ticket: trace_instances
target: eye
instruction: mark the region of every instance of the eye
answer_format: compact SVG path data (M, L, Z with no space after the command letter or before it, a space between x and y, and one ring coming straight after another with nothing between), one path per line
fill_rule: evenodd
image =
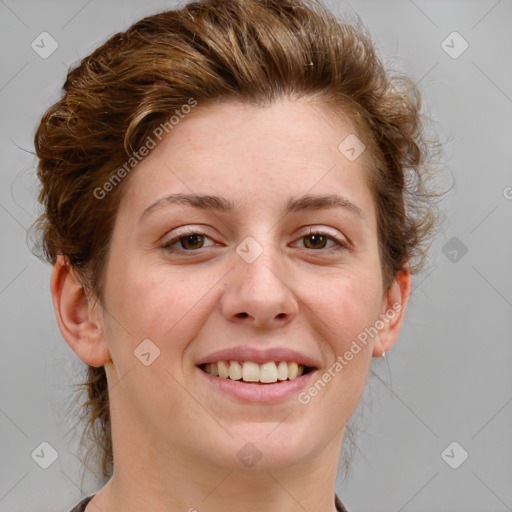
M300 238L300 240L305 240L304 245L306 249L315 250L326 250L333 249L333 246L326 248L326 244L330 241L334 244L334 249L337 250L341 249L348 248L348 244L342 240L335 236L320 230L311 229L308 233Z
M162 247L169 252L193 252L204 247L204 240L206 239L213 240L202 232L189 230L176 235L163 243ZM173 247L179 243L181 247Z
M191 253L196 252L200 249L217 245L215 242L209 245L204 245L206 239L213 241L206 233L190 229L176 234L162 244L162 248L171 253ZM303 248L308 250L319 251L337 250L348 249L348 244L344 241L333 235L320 230L311 229L306 235L302 236L299 240L305 240ZM331 247L326 247L329 241L333 244Z

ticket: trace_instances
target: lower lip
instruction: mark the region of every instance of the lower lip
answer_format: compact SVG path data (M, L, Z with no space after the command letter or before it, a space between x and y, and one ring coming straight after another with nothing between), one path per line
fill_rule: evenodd
M292 380L280 381L270 384L256 384L246 383L240 380L232 380L228 378L224 379L207 373L197 367L198 370L214 388L231 396L243 402L258 403L276 403L297 395L308 383L317 370L311 370L306 374Z

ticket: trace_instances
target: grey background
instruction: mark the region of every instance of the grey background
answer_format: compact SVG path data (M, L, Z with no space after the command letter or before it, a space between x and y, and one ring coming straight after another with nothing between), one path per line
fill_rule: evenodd
M445 141L447 167L456 179L456 187L443 203L446 221L432 252L432 268L413 280L414 289L401 336L388 356L392 379L383 360L376 361L361 406L361 429L348 478L338 477L337 490L350 511L512 511L512 385L511 358L512 258L511 216L512 106L512 4L511 0L467 1L352 0L350 4L328 1L335 13L348 6L358 13L371 30L377 45L390 63L413 76L420 85L428 111L437 123L437 130ZM78 435L68 409L82 364L61 337L55 319L49 290L50 268L29 254L25 231L36 216L34 170L33 133L44 110L58 99L68 66L87 54L115 32L126 29L133 21L176 3L160 1L28 1L0 0L0 156L1 160L0 217L1 240L0 305L2 339L0 413L2 448L0 475L0 512L67 510L82 497L97 491L103 485L89 475L80 490L80 467L75 455ZM43 60L31 47L31 43L42 31L48 31L60 46L51 56ZM440 43L455 30L469 43L469 48L455 60L446 53ZM58 451L58 459L45 471L30 456L44 440ZM458 469L452 469L440 455L455 440L470 456ZM461 453L459 448L449 453L456 462ZM458 261L450 261L453 246L458 252ZM463 243L468 252L460 257ZM460 41L449 44L460 49Z

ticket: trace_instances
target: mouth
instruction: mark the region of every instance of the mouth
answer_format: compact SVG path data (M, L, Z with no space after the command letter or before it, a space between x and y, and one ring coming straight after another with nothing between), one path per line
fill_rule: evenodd
M303 352L291 349L285 346L268 348L264 350L258 347L244 345L222 349L200 358L195 364L200 381L210 395L211 400L219 396L235 400L240 403L251 404L281 404L296 399L298 394L311 383L320 370L320 359Z
M221 360L221 361L200 364L197 367L209 376L250 385L268 386L293 381L315 370L315 367L303 365L294 361L270 361L263 363L259 363L248 361Z

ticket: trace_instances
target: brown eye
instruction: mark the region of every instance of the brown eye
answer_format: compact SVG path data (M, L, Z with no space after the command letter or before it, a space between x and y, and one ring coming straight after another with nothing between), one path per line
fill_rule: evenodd
M209 247L216 244L205 245L205 240L210 240L212 239L205 234L200 232L191 231L187 234L177 235L165 242L162 246L167 252L174 253L191 253L198 252L198 250Z
M330 234L320 231L312 230L307 234L298 239L303 241L303 249L310 250L317 252L328 252L346 249L348 248L348 244L342 240ZM327 246L330 241L331 245Z
M194 234L182 237L177 241L181 243L181 247L186 250L191 250L201 248L204 242L204 237L200 234Z
M309 249L321 249L325 248L326 242L327 244L328 237L325 236L321 234L312 234L304 237L303 236L304 240L310 240L311 242L310 244L306 243L304 245Z

